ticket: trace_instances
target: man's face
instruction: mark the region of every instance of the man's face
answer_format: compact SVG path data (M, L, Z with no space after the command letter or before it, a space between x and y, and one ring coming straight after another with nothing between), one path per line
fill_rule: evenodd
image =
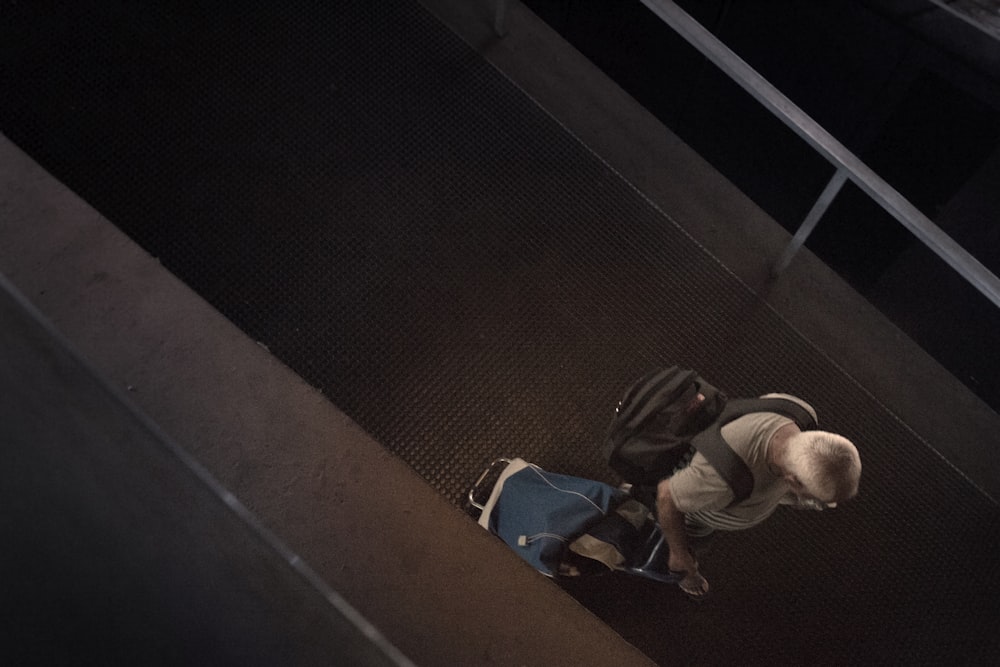
M792 491L797 498L799 507L817 510L830 509L836 508L837 502L832 499L823 499L816 493L812 492L794 476L789 476L788 481Z
M826 509L831 509L836 508L837 503L835 502L826 503L810 496L804 496L798 495L798 501L800 506L807 509L820 511Z

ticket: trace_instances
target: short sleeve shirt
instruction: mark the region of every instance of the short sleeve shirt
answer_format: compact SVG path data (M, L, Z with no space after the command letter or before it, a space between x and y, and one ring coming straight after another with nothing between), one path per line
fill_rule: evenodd
M745 415L724 426L721 431L723 437L733 450L747 463L754 480L754 489L746 500L730 508L734 495L730 487L703 455L696 453L687 467L671 476L670 487L675 506L685 514L694 515L703 522L717 528L734 530L752 526L767 518L776 508L789 490L787 483L771 471L767 461L771 440L778 429L794 421L787 417L773 413L762 412ZM800 399L786 394L769 394L764 397L778 397L796 401L816 419L815 409Z

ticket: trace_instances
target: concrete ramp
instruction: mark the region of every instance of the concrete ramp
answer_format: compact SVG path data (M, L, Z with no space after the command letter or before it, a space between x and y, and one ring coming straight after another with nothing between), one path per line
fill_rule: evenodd
M351 664L379 666L411 664L376 629L325 584L193 460L81 361L0 276L0 434L4 454L0 530L3 629L0 654L7 664L253 664Z

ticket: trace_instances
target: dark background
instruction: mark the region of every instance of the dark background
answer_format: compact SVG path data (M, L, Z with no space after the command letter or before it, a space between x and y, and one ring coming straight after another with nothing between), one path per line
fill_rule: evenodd
M682 0L678 3L993 272L1000 273L1000 155L1000 42L926 2L800 2L793 0L758 2ZM696 51L637 0L528 0L524 3L588 57L789 231L795 231L832 175L833 167ZM1000 311L849 181L807 242L807 246L995 410L1000 409L1000 356L992 353L1000 327Z

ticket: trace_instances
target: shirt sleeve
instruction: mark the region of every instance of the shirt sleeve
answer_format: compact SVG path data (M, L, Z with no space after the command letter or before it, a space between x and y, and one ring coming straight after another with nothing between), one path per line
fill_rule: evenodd
M702 455L698 453L693 458L690 465L674 474L670 479L670 490L674 505L682 512L708 511L724 509L734 501L735 495L729 486Z

